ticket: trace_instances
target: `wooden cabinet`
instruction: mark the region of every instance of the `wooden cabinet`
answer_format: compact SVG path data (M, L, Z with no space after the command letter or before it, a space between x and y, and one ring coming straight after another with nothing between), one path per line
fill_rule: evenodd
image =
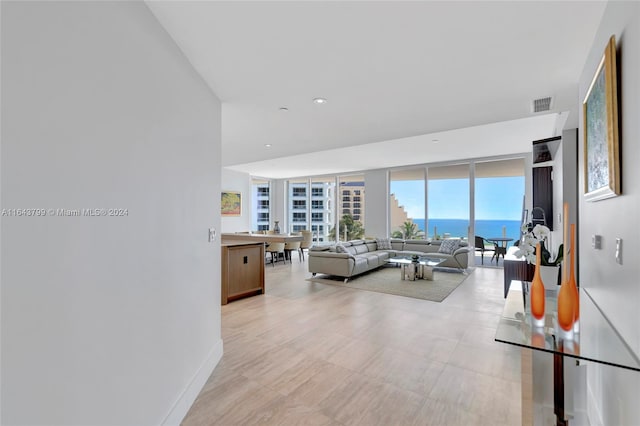
M221 293L221 303L224 305L231 301L241 298L264 293L264 243L239 242L226 242L221 245L222 268Z
M510 286L512 280L527 281L531 281L533 277L535 266L528 263L524 257L518 258L514 254L518 247L510 247L503 261L504 283L504 298L506 298L508 294Z

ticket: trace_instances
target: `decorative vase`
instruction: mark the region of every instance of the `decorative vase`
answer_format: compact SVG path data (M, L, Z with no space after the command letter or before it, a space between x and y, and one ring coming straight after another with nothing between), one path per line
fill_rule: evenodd
M275 221L274 225L274 229L273 230L275 234L279 234L280 232L279 221Z
M547 266L541 265L539 268L541 277L546 289L556 291L560 280L559 281L560 268L557 266Z
M573 293L574 313L574 322L573 329L574 333L579 333L579 304L579 294L575 277L575 253L576 249L574 243L575 245L575 224L571 224L570 227L571 240L570 257L569 282L570 287Z
M561 285L558 295L557 301L558 307L558 323L565 339L572 339L575 312L574 307L574 298L575 296L568 280L564 280Z
M563 271L563 277L559 292L558 291L557 304L558 309L557 316L557 321L560 328L561 337L567 340L571 340L573 337L573 328L575 316L575 294L567 277L566 266ZM565 254L562 259L566 259L566 252L568 244L566 225L565 223L564 236L564 248ZM565 208L564 217L568 219L568 208L565 202ZM573 251L573 241L571 244L571 251Z
M540 246L538 243L536 251L536 265L533 279L531 283L530 299L532 319L532 325L535 327L543 327L545 322L545 290L543 282L540 275L541 253Z

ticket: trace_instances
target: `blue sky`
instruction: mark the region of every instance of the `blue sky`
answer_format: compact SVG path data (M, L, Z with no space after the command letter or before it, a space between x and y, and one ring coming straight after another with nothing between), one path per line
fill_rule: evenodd
M502 177L498 178L476 178L476 220L495 220L499 219L514 220L520 220L522 212L522 203L524 192L524 177ZM429 199L430 217L436 219L468 219L469 203L469 186L468 179L449 179L445 180L429 180ZM424 181L391 181L391 190L411 218L424 218Z

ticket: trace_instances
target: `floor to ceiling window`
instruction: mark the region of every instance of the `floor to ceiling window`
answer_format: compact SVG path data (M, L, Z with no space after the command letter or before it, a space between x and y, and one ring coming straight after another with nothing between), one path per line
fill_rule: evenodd
M313 233L314 241L321 242L334 241L336 236L330 237L330 231L335 223L336 204L335 197L336 179L333 177L329 178L311 178L310 208L311 222L311 230Z
M295 233L304 230L310 230L313 234L313 241L318 243L331 241L335 240L335 236L330 235L330 231L335 224L336 212L336 176L326 178L300 178L287 181L287 207L288 227L287 231Z
M289 228L285 231L292 232L298 232L302 230L308 229L310 225L308 208L309 204L309 183L308 179L295 179L288 182L288 220Z
M484 160L461 164L415 167L389 171L389 214L387 218L391 236L408 239L423 238L458 238L466 240L474 236L470 232L487 238L507 236L515 241L519 236L524 188L524 159L509 159L505 160ZM366 204L364 174L292 179L287 182L287 222L285 232L313 231L314 242L331 242L365 238L365 209ZM267 181L254 180L254 229L269 229L269 186ZM376 219L384 212L371 212ZM472 186L470 179L472 169L475 177Z
M337 196L338 204L338 232L336 236L335 225L330 231L330 237L342 241L364 238L365 234L364 211L365 213L365 188L364 175L353 175L349 176L339 176Z
M469 174L469 164L459 164L446 166L428 167L427 173L428 179L428 197L427 201L428 213L427 234L429 238L458 238L467 239L469 231L470 201Z
M409 239L421 238L425 238L425 167L412 169L396 170L390 172L390 204L389 209L390 229L392 237Z
M475 234L484 238L501 237L511 238L516 242L520 237L520 230L525 189L524 169L525 169L524 159L511 159L481 162L476 162L475 167Z
M270 221L270 184L269 180L252 178L251 191L252 215L251 219L252 225L252 230L268 230Z

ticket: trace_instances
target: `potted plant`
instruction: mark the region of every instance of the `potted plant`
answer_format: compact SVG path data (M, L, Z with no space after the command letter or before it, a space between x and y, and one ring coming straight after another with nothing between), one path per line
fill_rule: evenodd
M540 261L542 281L546 284L560 284L560 268L563 258L563 243L558 249L557 255L553 256L546 245L550 235L550 231L548 227L538 224L532 228L526 224L522 227L523 235L515 255L520 258L524 257L529 264L536 265L536 246L540 242L541 252L541 261Z

